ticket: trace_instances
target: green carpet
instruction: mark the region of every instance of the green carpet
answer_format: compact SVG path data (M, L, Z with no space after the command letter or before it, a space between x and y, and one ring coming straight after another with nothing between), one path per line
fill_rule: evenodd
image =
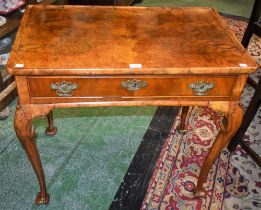
M136 6L175 6L182 7L193 6L197 6L212 7L221 12L228 14L240 16L245 17L250 17L250 16L254 2L254 0L140 0L141 3L137 3Z
M10 105L11 115L6 121L1 121L0 138L0 184L1 188L0 199L0 209L10 210L17 209L21 210L26 209L44 209L48 210L61 209L108 209L109 206L121 182L149 124L157 107L122 107L100 108L62 109L58 109L54 111L55 120L55 124L58 128L58 132L56 136L52 137L46 137L44 133L47 120L36 120L35 123L37 136L36 138L38 147L42 160L46 177L47 187L51 197L49 206L39 206L34 205L35 193L38 192L38 185L35 175L23 149L17 139L13 127L13 117L16 101Z

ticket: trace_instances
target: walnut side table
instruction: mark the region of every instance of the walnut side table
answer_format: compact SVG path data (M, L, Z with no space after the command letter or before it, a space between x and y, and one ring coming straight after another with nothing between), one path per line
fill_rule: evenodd
M26 152L33 167L39 182L40 190L36 198L36 204L48 204L49 198L46 188L44 173L39 155L34 139L34 129L31 123L36 116L48 116L49 126L46 131L46 135L54 135L56 131L53 123L52 112L53 108L104 106L145 106L149 105L158 106L183 106L182 119L179 129L184 130L184 121L188 106L208 106L213 109L224 113L226 122L209 151L200 173L195 191L195 196L204 196L203 183L214 161L221 151L225 147L240 125L242 120L242 112L239 102L241 93L249 73L255 72L257 65L247 53L216 11L210 8L107 7L57 6L29 6L24 14L8 64L8 72L15 76L19 100L16 110L14 124L17 135Z

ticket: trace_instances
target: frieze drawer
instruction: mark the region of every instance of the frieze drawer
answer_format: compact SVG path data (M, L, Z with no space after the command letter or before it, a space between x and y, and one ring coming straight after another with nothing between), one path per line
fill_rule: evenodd
M199 96L206 97L204 96L219 97L229 97L236 77L230 76L219 76L210 78L206 76L171 76L173 77L167 76L116 76L97 76L95 77L29 77L28 79L30 96L33 97L130 97L153 96L168 97L172 96L174 97L182 96L186 97L193 96ZM223 88L225 84L226 88Z

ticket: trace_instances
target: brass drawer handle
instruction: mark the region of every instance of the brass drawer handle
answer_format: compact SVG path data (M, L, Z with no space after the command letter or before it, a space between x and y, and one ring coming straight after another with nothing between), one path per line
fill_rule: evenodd
M215 84L210 82L200 81L201 82L197 82L190 84L189 85L189 89L190 87L193 91L195 95L200 96L204 96L208 94L209 90L213 89L215 86Z
M148 85L146 81L139 80L135 79L131 79L131 80L122 81L121 84L122 87L125 88L130 91L135 91L141 89L139 88L147 87Z
M73 95L73 90L77 89L78 87L79 86L75 83L63 81L62 82L58 82L54 83L51 84L50 87L52 90L56 90L56 94L62 97L69 97Z

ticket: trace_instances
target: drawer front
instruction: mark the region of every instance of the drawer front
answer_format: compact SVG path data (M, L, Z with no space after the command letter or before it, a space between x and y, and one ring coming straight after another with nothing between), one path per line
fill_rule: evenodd
M218 76L214 77L200 76L172 76L174 77L166 76L126 76L110 77L105 77L29 77L28 79L30 95L32 97L85 97L93 98L98 97L134 97L132 98L141 97L193 97L197 96L204 97L208 96L215 97L229 97L231 93L236 77L230 76Z

